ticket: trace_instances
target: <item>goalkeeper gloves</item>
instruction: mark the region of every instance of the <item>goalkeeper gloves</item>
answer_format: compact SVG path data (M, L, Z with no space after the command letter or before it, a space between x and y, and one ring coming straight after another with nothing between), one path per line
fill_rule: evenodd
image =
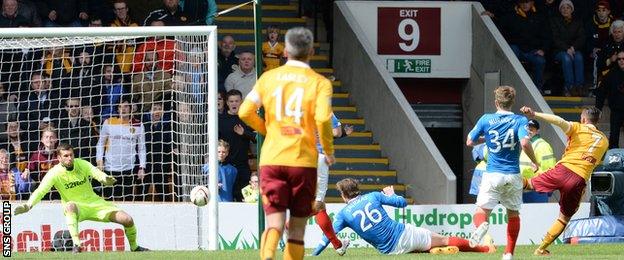
M14 213L15 215L19 215L28 212L30 210L30 206L27 204L21 204L15 208Z
M103 185L107 186L111 186L115 184L116 183L116 179L112 176L106 176L102 183Z

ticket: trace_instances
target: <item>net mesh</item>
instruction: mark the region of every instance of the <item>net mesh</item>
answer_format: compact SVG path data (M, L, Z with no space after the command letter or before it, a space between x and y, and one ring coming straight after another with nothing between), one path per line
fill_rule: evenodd
M111 188L105 188L94 182L96 192L113 201L185 201L192 187L199 184L206 185L208 142L208 121L213 120L207 112L208 88L209 41L207 35L141 37L111 36L39 38L0 38L0 54L2 61L0 65L0 148L7 150L10 173L2 184L2 198L26 200L51 167L58 163L52 151L60 143L69 143L74 147L75 155L91 162L117 178L117 184ZM61 197L53 191L43 200L56 200Z

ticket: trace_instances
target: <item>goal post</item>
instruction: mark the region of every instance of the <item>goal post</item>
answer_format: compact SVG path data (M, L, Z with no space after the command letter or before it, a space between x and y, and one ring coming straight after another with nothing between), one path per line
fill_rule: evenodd
M0 123L7 134L0 142L9 150L12 165L21 172L28 171L26 182L31 183L33 189L54 163L51 157L33 164L39 155L46 155L48 147L63 142L72 143L77 154L119 178L114 188L94 187L102 196L113 201L132 202L156 201L160 202L187 201L190 190L197 185L207 185L211 194L207 215L197 216L196 231L188 230L188 234L197 234L198 248L219 250L218 237L217 137L218 133L217 26L155 26L149 27L16 28L0 28L0 81L7 100L6 121ZM50 145L42 135L51 126L58 141ZM30 191L16 190L11 197L20 200L27 199ZM129 113L120 103L129 98ZM128 112L131 119L124 129L117 127L125 124ZM207 218L208 227L201 226L201 218ZM43 200L60 199L52 194ZM22 154L14 152L21 145ZM75 120L88 123L83 126ZM21 141L16 146L12 140ZM78 111L73 110L77 101ZM197 210L198 215L206 210Z

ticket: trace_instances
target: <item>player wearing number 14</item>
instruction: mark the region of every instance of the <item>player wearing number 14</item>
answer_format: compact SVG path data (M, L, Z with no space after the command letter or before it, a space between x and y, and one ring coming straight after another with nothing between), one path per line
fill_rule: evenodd
M290 211L288 242L284 251L284 260L303 259L304 249L303 239L307 218L311 216L317 178L318 153L316 147L316 132L318 135L329 166L335 161L331 123L331 105L332 89L331 82L310 68L308 62L313 53L313 33L306 28L298 27L288 30L285 37L286 41L285 53L288 58L287 64L266 72L259 78L251 92L247 95L239 110L239 116L244 122L266 137L260 156L260 185L263 207L267 216L267 228L261 236L260 249L261 260L274 259L276 248L281 236L286 218L286 209ZM261 107L265 109L264 119L258 116L256 110Z

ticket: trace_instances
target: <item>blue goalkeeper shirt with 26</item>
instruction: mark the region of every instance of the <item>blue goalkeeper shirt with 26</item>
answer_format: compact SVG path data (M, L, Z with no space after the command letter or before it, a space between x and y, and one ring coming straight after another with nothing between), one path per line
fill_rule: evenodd
M492 114L485 114L480 118L475 126L468 135L471 141L477 141L480 136L484 136L488 152L488 156L486 172L496 172L506 174L520 174L519 162L520 152L521 154L520 140L528 136L527 125L528 121L526 117L509 112L504 112L500 111Z
M334 218L333 226L336 234L348 226L351 229L371 245L384 254L392 252L400 238L405 228L404 224L392 220L387 214L382 205L387 205L402 208L407 206L407 202L403 197L396 195L387 196L380 192L372 192L367 194L359 196L351 200ZM313 254L318 255L330 242L325 236L322 242Z

